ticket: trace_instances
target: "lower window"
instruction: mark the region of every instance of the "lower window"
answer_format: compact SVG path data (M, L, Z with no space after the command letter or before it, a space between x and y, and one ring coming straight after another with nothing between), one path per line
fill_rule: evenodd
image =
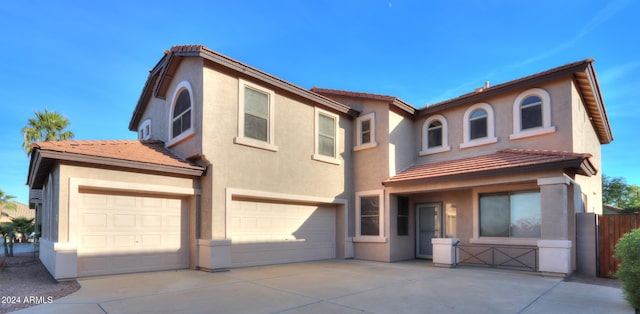
M541 234L541 216L540 191L525 191L523 192L489 193L479 195L480 236L485 237L507 237L530 238L539 238Z

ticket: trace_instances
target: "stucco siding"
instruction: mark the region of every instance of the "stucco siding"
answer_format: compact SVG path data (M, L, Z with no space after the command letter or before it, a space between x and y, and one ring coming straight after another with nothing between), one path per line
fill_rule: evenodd
M593 156L589 159L597 171L596 175L589 177L577 175L574 179L580 186L583 194L587 200L585 207L586 212L602 214L602 176L603 170L601 160L601 146L583 102L574 84L571 84L572 106L572 112L571 126L572 134L572 149L576 152L590 153Z
M571 123L572 107L571 84L568 80L556 80L537 87L547 91L550 96L551 118L551 126L555 127L555 132L517 139L510 139L510 135L514 133L513 108L516 98L527 89L505 94L481 101L488 104L493 108L495 133L498 142L461 149L464 140L463 129L465 111L476 103L465 105L438 112L447 119L448 127L448 142L451 147L450 151L418 157L417 164L423 163L455 159L487 154L503 149L513 148L572 151L572 138ZM416 120L414 125L415 141L418 150L422 150L422 132L423 124L431 116L426 116Z
M212 196L210 200L203 197L203 213L211 207L211 238L224 240L226 231L226 209L225 189L230 188L312 196L350 199L351 187L346 185L346 177L352 166L351 137L353 126L353 120L346 116L339 116L337 147L337 157L341 164L334 164L312 159L315 145L315 122L316 109L313 104L302 103L299 99L263 83L249 81L263 88L273 90L275 97L272 104L275 111L272 123L274 128L273 144L277 147L277 151L273 151L240 144L233 140L238 137L239 93L239 78L231 73L219 71L216 67L205 68L204 78L206 94L204 100L203 151L205 158L212 164L207 176L212 176L209 192ZM206 235L209 231L202 230L202 236Z

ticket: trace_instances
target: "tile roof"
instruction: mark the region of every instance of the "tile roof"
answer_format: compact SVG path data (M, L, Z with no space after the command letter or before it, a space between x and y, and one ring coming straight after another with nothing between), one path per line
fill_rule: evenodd
M57 141L41 142L32 144L34 148L38 149L43 156L48 157L47 152L62 153L55 156L60 159L65 159L64 155L75 155L81 157L110 159L108 160L136 162L155 165L198 170L202 170L202 167L190 163L173 154L167 149L162 141L148 140L150 141L128 140L72 140L68 141Z
M10 222L11 218L24 217L29 219L35 217L35 209L30 209L28 205L18 202L13 202L16 206L16 210L8 210L2 207L0 211L0 222Z
M597 172L589 160L590 154L582 154L558 151L542 150L506 149L492 154L472 157L455 160L450 160L419 165L414 166L383 182L384 186L415 184L465 177L484 175L497 175L509 172L558 168L564 169L568 168L575 169L579 174L592 175Z
M414 114L417 109L413 106L397 97L393 96L383 95L370 93L356 92L351 91L330 89L324 88L312 87L311 90L312 92L316 93L330 97L330 95L337 96L343 96L347 97L356 98L378 100L383 101L396 106L412 114Z

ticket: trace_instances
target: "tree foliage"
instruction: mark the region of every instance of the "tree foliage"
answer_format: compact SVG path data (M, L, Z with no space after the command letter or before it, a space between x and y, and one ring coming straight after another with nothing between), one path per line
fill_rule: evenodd
M15 196L7 195L6 195L2 189L0 189L0 209L12 210L15 211L16 209L16 204L11 200L15 198Z
M627 184L625 177L611 177L604 175L602 177L603 199L604 204L612 205L624 209L640 207L640 186Z
M65 140L72 139L74 136L73 132L67 130L70 123L67 118L56 112L50 112L46 108L44 112L37 111L34 118L29 119L26 126L21 129L24 137L23 147L28 155L31 150L31 144L36 142L47 141Z
M17 217L12 219L11 218L14 232L22 234L21 235L21 241L19 242L25 242L28 235L31 234L34 230L34 218L29 219L24 217Z
M640 309L640 229L637 229L624 235L618 242L616 246L614 257L620 260L621 262L616 275L622 282L622 287L625 299L636 309Z

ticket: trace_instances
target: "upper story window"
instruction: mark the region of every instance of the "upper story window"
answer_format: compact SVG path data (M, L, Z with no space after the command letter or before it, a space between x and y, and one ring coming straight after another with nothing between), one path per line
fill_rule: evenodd
M451 149L448 143L448 126L446 118L441 115L435 115L430 117L424 122L422 130L422 150L420 151L420 155L425 155L447 151Z
M356 135L357 133L356 145L354 148L355 151L374 147L377 147L376 137L375 130L375 114L376 113L372 112L361 116L356 119Z
M459 147L464 148L493 143L497 142L497 138L495 136L494 112L492 107L486 103L479 103L468 108L464 115L463 130L463 142Z
M341 163L338 157L338 127L339 117L332 113L316 108L315 111L315 152L312 158L316 160L337 164Z
M551 111L550 96L546 90L538 88L533 88L521 93L514 102L513 107L513 134L510 135L510 139L515 139L546 134L555 132L555 127L551 125Z
M274 129L275 92L242 79L239 79L239 89L238 94L239 102L238 106L239 110L238 119L238 135L234 140L235 143L273 151L277 151L277 146L275 146Z
M477 109L471 113L469 120L469 137L471 140L481 138L487 137L487 114L485 110L481 109Z
M521 129L523 130L542 126L542 100L537 96L530 96L523 101L520 106L521 119Z
M147 140L151 138L151 121L150 119L146 119L140 126L138 131L139 137L138 135L139 140Z
M171 105L172 104L170 116L171 126L169 129L169 141L168 145L178 142L194 134L193 119L193 109L192 90L190 85L187 81L183 81L178 84L172 97Z

